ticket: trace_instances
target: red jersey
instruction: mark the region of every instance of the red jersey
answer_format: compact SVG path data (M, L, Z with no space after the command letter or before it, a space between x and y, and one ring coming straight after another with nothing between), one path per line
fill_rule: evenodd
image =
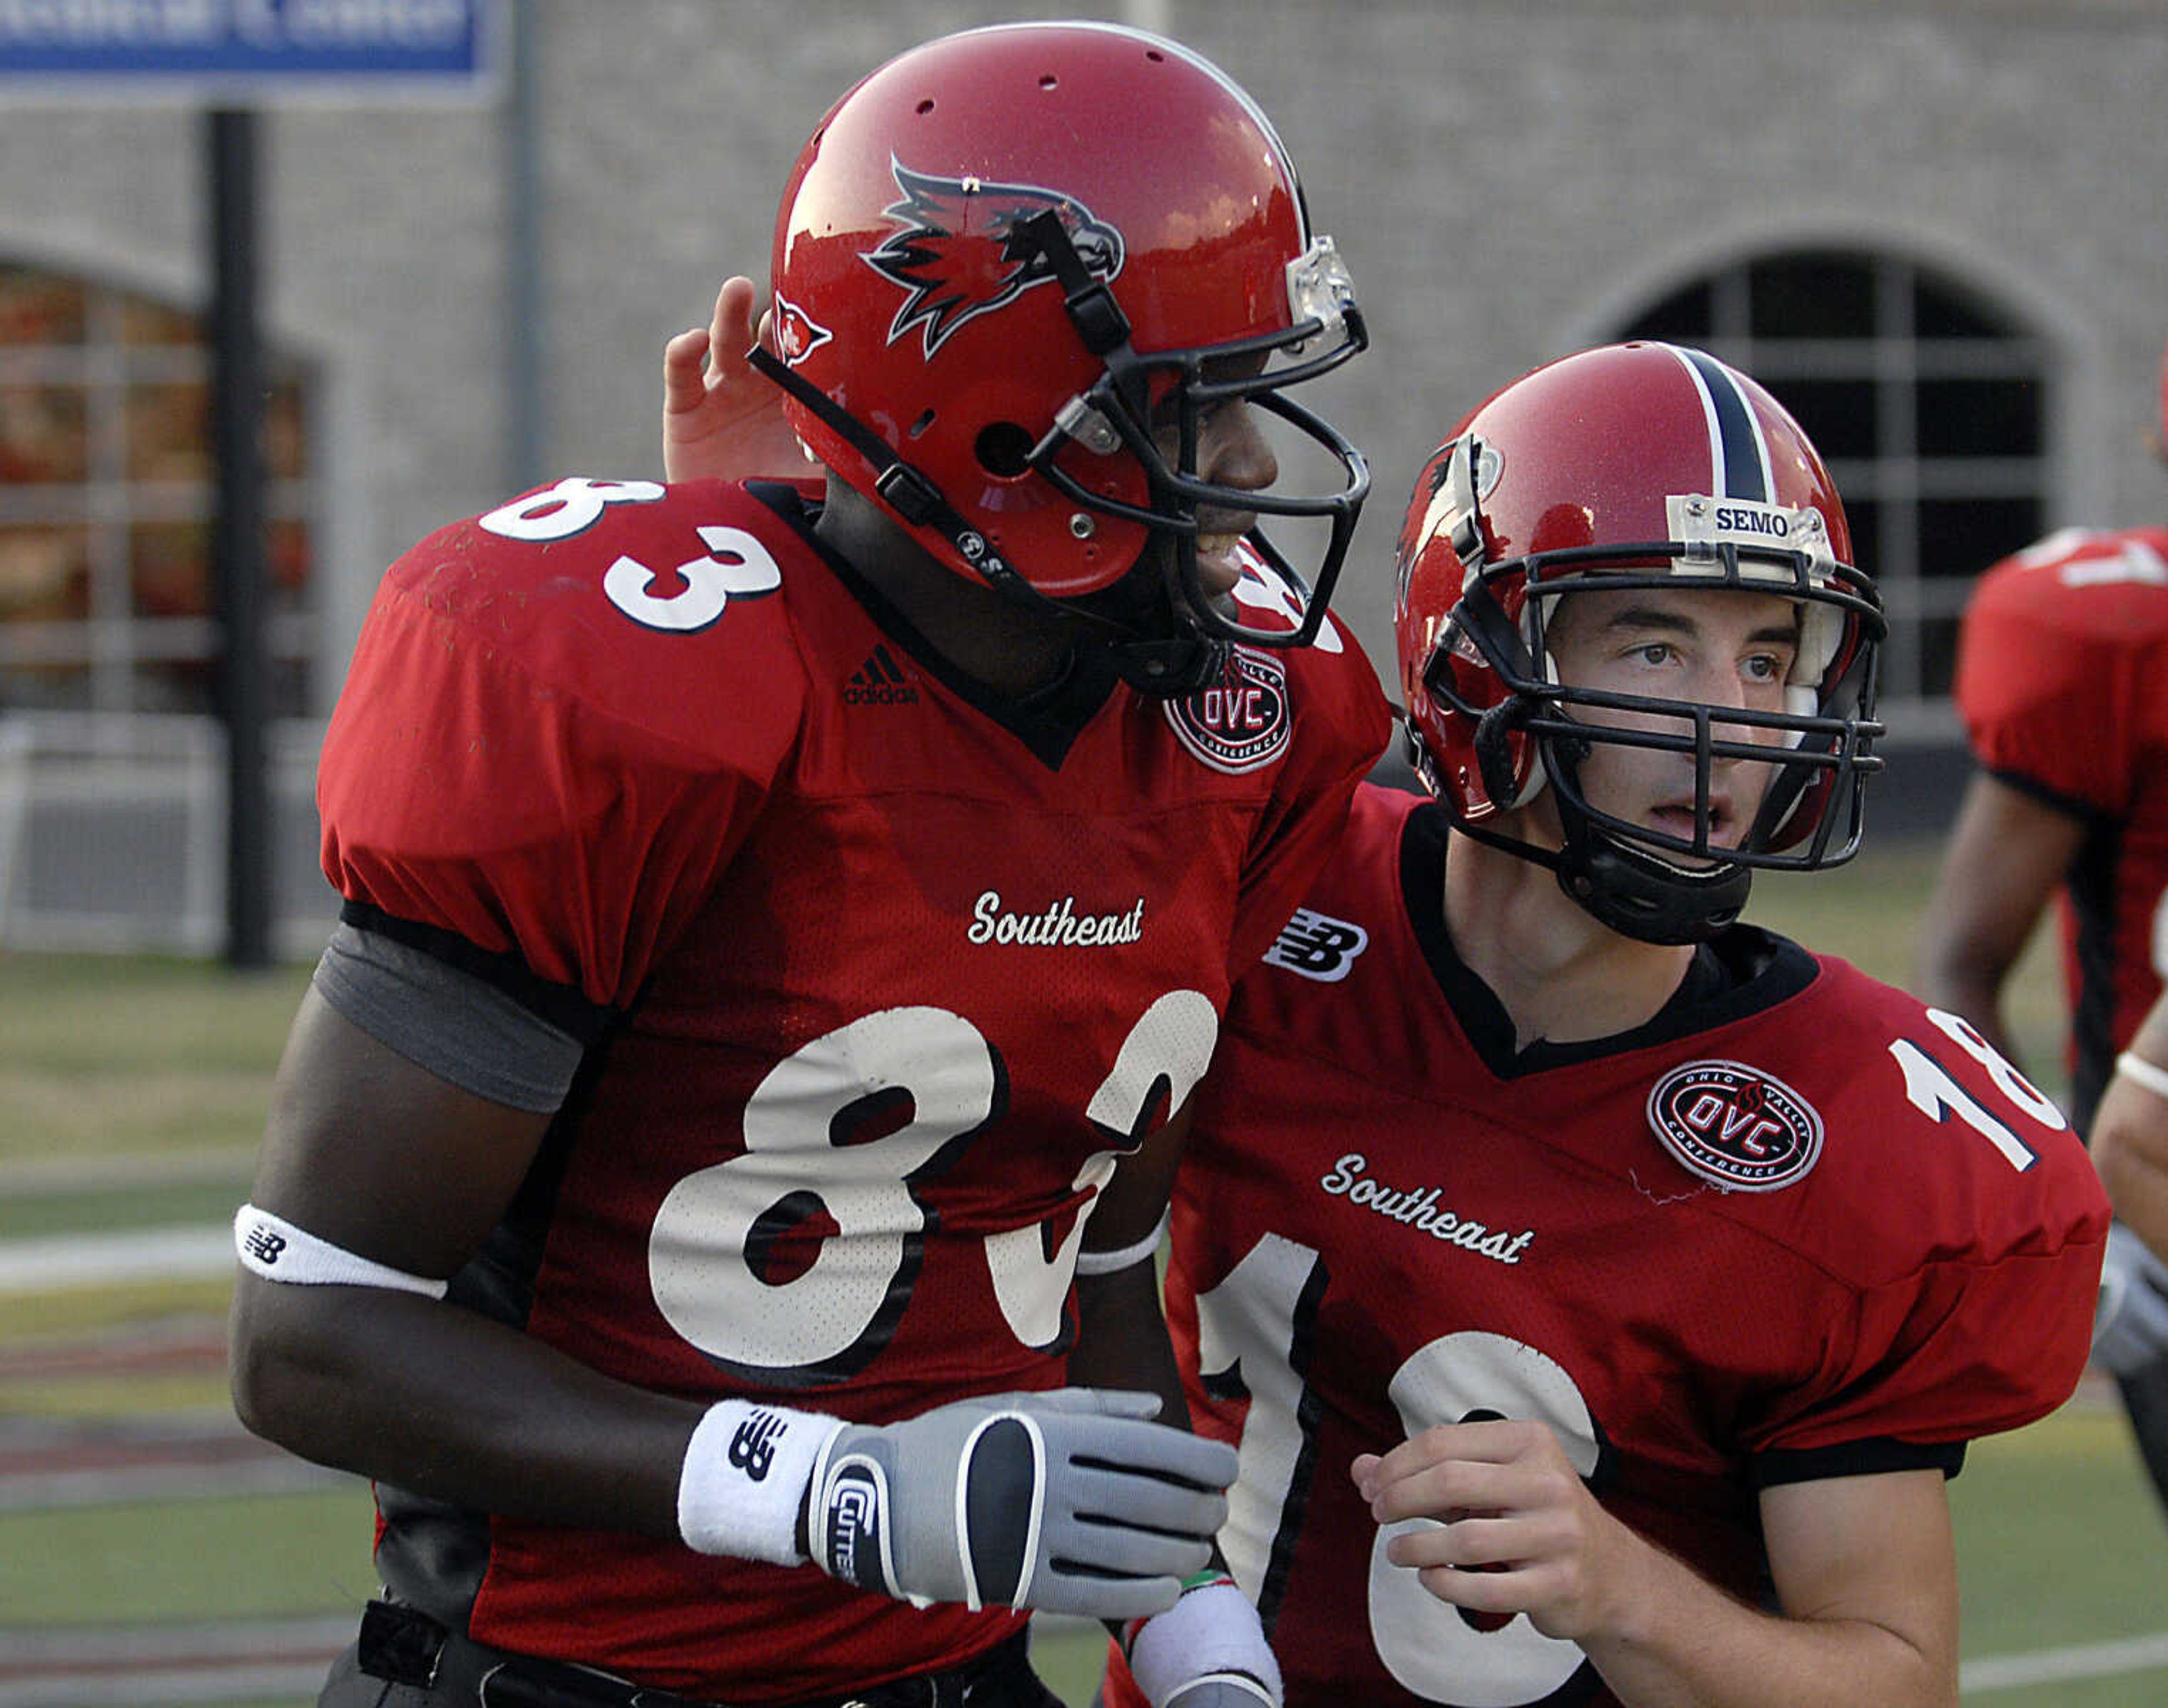
M1182 1100L1209 1061L1233 973L1269 944L1323 860L1387 724L1373 671L1344 632L1294 655L1238 650L1226 681L1177 704L1136 696L1083 656L1066 683L1023 706L998 701L932 654L882 598L818 547L789 488L567 480L430 538L389 571L362 634L321 764L324 867L359 920L506 963L609 1021L506 1225L479 1261L524 1331L611 1377L699 1399L757 1395L866 1422L890 1421L970 1393L1058 1386L1072 1332L1071 1277L1086 1218L1119 1158ZM400 1594L504 1648L592 1664L689 1695L752 1704L822 1695L968 1658L1004 1637L1018 1615L906 1606L798 1568L700 1557L672 1542L454 1514L386 1492L380 1560Z
M1237 1445L1242 1467L1221 1542L1235 1578L1257 1602L1286 1677L1288 1705L1611 1703L1578 1646L1539 1634L1524 1615L1481 1631L1393 1564L1347 1468L1431 1425L1490 1415L1544 1419L1608 1509L1726 1589L1753 1601L1767 1591L1756 1491L1768 1483L1916 1467L1956 1467L1966 1439L2037 1419L2069 1395L2085 1363L2108 1207L2064 1117L1960 1021L1766 932L1738 927L1704 951L1674 1001L1642 1027L1609 1040L1517 1049L1506 1011L1453 954L1441 915L1447 821L1435 806L1366 786L1337 857L1263 963L1239 983L1177 1186L1168 1307L1198 1430ZM1109 1702L1140 1701L1119 1664Z
M2073 1109L2086 1125L2123 1047L2161 989L2168 936L2162 904L2168 885L2168 528L2113 533L2068 529L1990 569L1975 587L1961 631L1955 693L1978 762L1995 776L2084 820L2088 834L2059 899L2064 981L2073 1020L2069 1055Z

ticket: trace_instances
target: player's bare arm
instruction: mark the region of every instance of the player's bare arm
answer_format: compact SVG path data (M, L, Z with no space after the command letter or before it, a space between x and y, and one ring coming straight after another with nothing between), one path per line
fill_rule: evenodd
M752 279L734 274L720 286L709 327L688 329L667 342L664 356L663 443L665 479L674 481L698 479L803 478L810 472L797 440L783 415L782 393L751 368L746 355L757 342L774 349L771 316L758 310L759 294Z
M1193 1103L1188 1103L1119 1165L1093 1212L1080 1257L1076 1282L1080 1331L1070 1363L1070 1379L1079 1385L1141 1388L1163 1397L1163 1420L1187 1424L1189 1416L1177 1363L1166 1326L1156 1260L1177 1170L1193 1117Z
M1627 1708L1811 1707L1870 1701L1898 1708L1944 1708L1955 1702L1957 1604L1954 1558L1941 1472L1924 1470L1776 1487L1762 1496L1762 1521L1782 1613L1763 1613L1731 1597L1608 1514L1586 1488L1544 1424L1509 1420L1435 1427L1383 1455L1358 1457L1352 1472L1381 1525L1417 1517L1445 1521L1395 1537L1388 1548L1393 1563L1416 1571L1430 1593L1471 1613L1528 1615L1544 1634L1578 1642Z
M2015 1061L2002 1013L2001 990L2052 894L2078 854L2086 828L2079 818L1983 772L1969 783L1923 920L1916 950L1916 993L1934 1005L1963 1015L2004 1055Z
M1121 1164L1096 1209L1080 1259L1076 1282L1080 1333L1069 1366L1072 1382L1146 1390L1164 1397L1161 1420L1190 1424L1179 1363L1166 1324L1156 1260L1175 1175L1195 1117L1193 1098ZM1175 1607L1151 1619L1111 1627L1138 1685L1158 1708L1256 1708L1282 1700L1282 1675L1253 1605L1224 1573L1215 1551L1214 1570L1192 1578Z
M232 1378L236 1407L251 1428L307 1458L433 1495L543 1520L676 1536L678 1467L703 1407L605 1379L538 1341L473 1312L407 1292L373 1286L282 1285L245 1271L237 1279L232 1318ZM348 1021L312 990L299 1011L279 1071L251 1202L340 1249L403 1274L444 1281L479 1249L530 1165L549 1117L491 1103L416 1066ZM433 1420L427 1433L407 1427L416 1416Z
M2091 1153L2120 1221L2139 1235L2155 1255L2168 1251L2168 996L2155 1001L2121 1055L2097 1108L2090 1137Z
M2156 1000L2120 1054L2096 1107L2089 1143L2091 1156L2118 1217L2107 1245L2094 1329L2092 1361L2123 1377L2136 1377L2168 1357L2168 1264L2160 1254L2168 1249L2168 995Z

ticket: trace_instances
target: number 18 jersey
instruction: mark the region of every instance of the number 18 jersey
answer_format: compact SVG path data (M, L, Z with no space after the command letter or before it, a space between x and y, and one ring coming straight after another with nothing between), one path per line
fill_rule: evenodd
M1434 806L1366 786L1336 859L1263 962L1239 984L1177 1187L1168 1303L1198 1428L1237 1445L1242 1469L1221 1543L1236 1578L1260 1605L1295 1708L1362 1703L1586 1704L1612 1700L1576 1646L1539 1634L1524 1616L1482 1630L1392 1563L1347 1468L1431 1425L1493 1415L1544 1420L1607 1508L1719 1584L1751 1602L1767 1589L1756 1495L1766 1484L1916 1467L1956 1467L1967 1439L2034 1419L2068 1396L2085 1363L2107 1206L2064 1117L1959 1020L1764 932L1738 927L1706 951L1674 1001L1641 1028L1605 1041L1517 1048L1505 1011L1454 954L1442 918L1446 820ZM1117 1668L1115 1702L1139 1700Z

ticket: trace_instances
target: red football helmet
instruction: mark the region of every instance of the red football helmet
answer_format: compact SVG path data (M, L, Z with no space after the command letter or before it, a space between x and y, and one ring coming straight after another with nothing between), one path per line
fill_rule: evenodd
M1265 115L1223 72L1175 42L1112 24L1007 24L954 34L911 50L873 72L832 108L797 161L779 210L770 272L780 358L759 364L788 391L787 414L801 439L840 479L881 501L948 566L1021 597L1076 602L1141 646L1307 644L1316 633L1369 479L1363 456L1340 435L1280 390L1337 367L1368 342L1349 279L1329 238L1312 236L1295 171ZM1293 589L1302 621L1249 622L1205 595L1195 566L1198 507L1327 519L1331 538L1312 576L1299 576L1254 528L1249 542ZM1339 491L1286 497L1207 484L1193 463L1200 422L1216 405L1252 402L1317 443L1337 462ZM1119 588L1157 533L1172 537L1169 586ZM1180 435L1172 460L1154 446L1155 419Z
M1567 892L1615 930L1653 942L1705 938L1737 916L1755 867L1809 870L1847 860L1858 848L1864 777L1882 764L1873 754L1876 659L1885 626L1871 581L1851 565L1847 522L1821 460L1799 427L1760 385L1703 353L1650 342L1588 350L1540 368L1498 391L1468 416L1421 471L1399 538L1395 628L1411 748L1421 777L1470 835L1556 868ZM1559 682L1544 636L1553 604L1576 591L1737 586L1796 598L1802 617L1783 713L1760 713L1582 689ZM1693 753L1697 766L1693 835L1662 834L1592 807L1576 778L1581 758L1602 742ZM1725 759L1755 759L1775 768L1756 820L1735 846L1711 845L1710 766ZM1553 851L1492 824L1549 784L1565 845ZM1653 715L1663 727L1620 728L1575 716L1577 707ZM1743 726L1782 732L1767 745L1714 732Z

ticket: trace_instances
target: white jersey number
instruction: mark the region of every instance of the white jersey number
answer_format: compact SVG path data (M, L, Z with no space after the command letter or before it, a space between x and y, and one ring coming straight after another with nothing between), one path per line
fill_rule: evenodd
M745 530L723 526L702 526L694 530L705 550L662 573L630 555L619 555L604 571L603 590L616 607L645 628L688 634L707 628L722 615L732 597L750 597L773 591L781 585L780 570L763 544ZM544 545L572 538L594 525L610 505L655 502L664 496L664 488L656 483L570 477L481 517L478 526L502 538Z
M1198 1296L1200 1367L1208 1392L1246 1393L1250 1401L1238 1449L1240 1472L1220 1541L1231 1572L1273 1629L1315 1467L1315 1403L1306 1379L1319 1312L1329 1277L1315 1250L1268 1233L1216 1287ZM1577 1645L1544 1636L1522 1615L1492 1630L1480 1630L1423 1589L1413 1571L1391 1564L1384 1552L1391 1536L1432 1522L1417 1520L1379 1529L1370 1554L1367 1606L1374 1647L1388 1670L1405 1688L1427 1700L1456 1708L1517 1708L1547 1699L1586 1663ZM1533 1418L1549 1424L1579 1473L1592 1477L1599 1457L1597 1430L1576 1384L1561 1366L1532 1347L1494 1334L1466 1330L1432 1339L1403 1361L1388 1387L1406 1433L1484 1417Z
M2142 538L2120 541L2113 555L2091 558L2077 557L2058 570L2057 579L2064 586L2074 588L2135 583L2154 586L2168 585L2168 563ZM2036 565L2079 552L2100 535L2096 531L2070 528L2054 533L2017 555L2020 561Z
M544 544L571 538L595 524L609 504L654 502L664 496L664 488L656 483L571 477L488 512L479 519L481 528L502 538Z
M619 554L604 574L603 591L618 608L645 627L689 634L708 627L722 615L732 597L752 597L775 591L782 584L779 568L763 544L752 533L730 527L703 526L695 530L709 553L680 562L667 577L632 557Z
M910 1302L923 1259L927 1215L917 1188L954 1164L970 1142L1002 1114L1003 1070L992 1046L969 1020L939 1007L901 1007L879 1011L810 1042L769 1072L746 1105L743 1154L686 1176L665 1197L649 1238L649 1283L661 1313L687 1341L742 1378L782 1387L811 1387L848 1376L885 1346ZM982 1244L992 1287L1012 1334L1039 1350L1057 1344L1086 1222L1120 1155L1140 1143L1151 1114L1178 1106L1208 1065L1217 1032L1217 1011L1201 993L1180 990L1156 1000L1132 1029L1087 1112L1113 1143L1086 1160L1073 1185L1091 1192L1064 1239L1037 1225L986 1236ZM791 1274L775 1255L784 1239L812 1259Z
M2019 1173L2028 1171L2038 1160L2038 1154L2008 1124L1973 1097L1934 1057L1913 1040L1900 1038L1890 1042L1889 1051L1902 1071L1907 1098L1921 1112L1939 1123L1953 1114L1990 1143ZM2052 1101L2038 1090L1965 1019L1947 1011L1930 1008L1926 1016L1932 1026L1985 1069L1997 1090L2025 1117L2050 1132L2064 1132L2069 1122Z

